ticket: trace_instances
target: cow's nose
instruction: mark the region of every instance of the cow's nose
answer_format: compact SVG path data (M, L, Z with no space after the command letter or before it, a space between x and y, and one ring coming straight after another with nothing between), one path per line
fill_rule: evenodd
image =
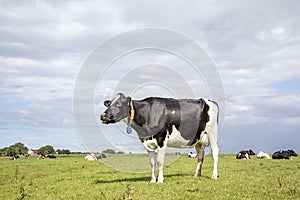
M107 114L105 113L103 113L100 117L101 121L105 121L106 119Z

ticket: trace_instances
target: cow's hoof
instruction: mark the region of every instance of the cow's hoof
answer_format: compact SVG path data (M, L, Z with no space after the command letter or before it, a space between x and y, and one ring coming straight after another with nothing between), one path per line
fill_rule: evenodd
M155 179L151 179L150 183L156 183L156 180Z
M199 173L195 173L194 177L200 177L202 175Z
M211 179L216 180L219 176L220 175L212 175Z
M163 183L164 180L162 179L161 181L160 179L156 182L159 183Z

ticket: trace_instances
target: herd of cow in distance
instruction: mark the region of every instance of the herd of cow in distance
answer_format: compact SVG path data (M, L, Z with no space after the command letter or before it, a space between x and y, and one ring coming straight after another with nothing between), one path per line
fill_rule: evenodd
M262 159L271 159L270 155L268 153L261 151L256 155L250 148L249 150L243 150L239 152L236 156L236 159L250 159L250 155L255 155L257 158ZM297 153L293 150L289 150L285 151L283 150L279 150L281 151L274 152L272 155L272 159L290 159L291 161L291 156L297 156ZM105 154L97 153L93 153L85 156L85 160L99 160L103 158L107 158ZM196 158L197 156L197 154L192 152L190 152L186 155L190 158ZM175 155L179 156L182 154L179 152L175 152Z
M250 155L255 155L257 158L262 159L271 159L270 155L268 153L261 151L256 155L250 148L249 150L242 150L236 155L236 159L250 159ZM290 157L295 156L296 158L297 154L294 150L289 150L285 151L283 150L279 150L281 151L274 152L272 155L272 159L293 159ZM87 160L99 160L103 158L106 158L106 155L102 153L97 153L99 152L95 153L87 154L84 159ZM56 156L54 155L48 155L46 156L42 154L38 156L38 159L49 158L56 158ZM190 152L186 155L190 158L196 158L197 156L197 154L192 152ZM21 157L17 156L15 156L9 159L14 160L15 160ZM179 152L175 152L175 155L181 155L181 153Z
M281 151L277 151L272 154L272 159L292 159L291 157L293 156L297 156L296 152L294 150L290 150L284 151L286 150L279 150ZM251 149L249 150L243 150L239 152L236 156L236 159L250 159L250 155L255 155L255 154ZM271 159L270 155L268 153L261 151L256 155L257 158L264 159Z
M257 158L260 159L271 159L271 157L268 153L261 151L257 154L257 155L250 149L248 150L242 150L236 155L236 159L250 159L250 155L256 155ZM297 156L297 153L293 150L289 150L285 151L283 150L279 150L281 151L277 151L272 154L272 159L292 159L291 156ZM197 157L197 154L192 152L189 152L188 155L188 157L193 158ZM177 154L178 156L178 153Z

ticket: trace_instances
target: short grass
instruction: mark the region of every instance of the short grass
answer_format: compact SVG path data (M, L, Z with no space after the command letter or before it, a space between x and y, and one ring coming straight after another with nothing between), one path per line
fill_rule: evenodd
M212 181L210 178L212 171L213 164L211 156L206 156L203 167L202 178L197 178L193 177L196 164L196 160L183 155L178 158L171 155L167 155L167 160L171 161L164 171L165 177L165 182L161 184L150 184L150 170L149 161L146 155L108 155L107 160L99 161L87 161L83 159L85 155L72 155L70 156L60 156L56 159L49 159L39 160L34 157L12 161L5 158L0 159L0 199L40 199L44 200L67 199L176 199L300 199L300 158L297 157L292 160L260 160L253 157L251 160L236 160L234 155L220 155L219 164L219 170L220 178ZM139 173L133 173L136 169ZM147 170L147 174L141 172Z

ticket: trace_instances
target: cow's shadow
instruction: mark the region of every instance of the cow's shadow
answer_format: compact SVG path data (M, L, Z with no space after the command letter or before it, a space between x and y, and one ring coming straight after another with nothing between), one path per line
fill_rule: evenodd
M120 179L104 180L96 180L92 183L97 184L114 183L117 182L149 182L151 178L152 177L148 175L146 176L141 177L127 178ZM168 174L164 175L165 178L170 177L192 177L192 175L191 174L183 173L177 173L175 174Z

